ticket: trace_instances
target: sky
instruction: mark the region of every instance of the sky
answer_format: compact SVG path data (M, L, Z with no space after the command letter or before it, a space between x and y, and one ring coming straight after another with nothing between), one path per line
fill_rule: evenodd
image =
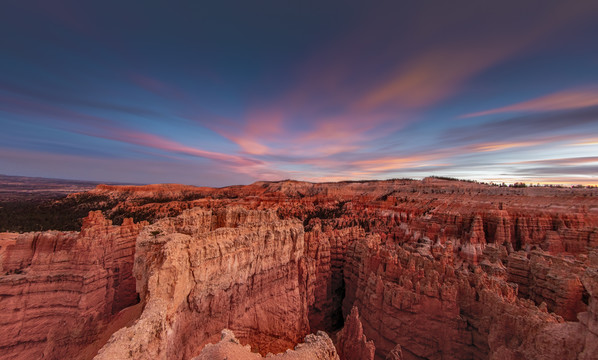
M557 1L459 1L432 0L402 1L138 1L52 1L4 0L0 14L0 174L133 183L176 183L217 186L286 179L325 181L445 176L489 182L598 185L598 0Z

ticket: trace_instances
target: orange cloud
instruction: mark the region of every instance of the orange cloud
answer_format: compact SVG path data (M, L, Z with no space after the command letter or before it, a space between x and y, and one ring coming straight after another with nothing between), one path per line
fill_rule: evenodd
M477 74L518 53L525 51L530 44L548 39L550 34L558 30L561 26L586 15L583 8L568 7L563 4L550 4L538 12L536 22L515 23L498 31L493 30L492 26L487 27L482 26L485 42L480 44L480 34L473 36L466 34L447 43L437 44L418 54L396 67L395 73L376 84L357 101L357 109L373 109L383 106L391 106L402 109L417 109L430 106L457 93L463 84ZM453 15L462 17L463 22L478 16L473 8L463 10ZM455 18L440 17L437 31L443 31L443 22L450 29Z
M513 162L505 163L510 165L515 164L555 164L565 166L572 165L585 164L598 163L598 157L577 157L573 158L558 158L538 160L533 160Z
M388 130L375 128L377 116L342 115L316 118L317 122L305 130L284 129L282 115L271 116L261 113L250 118L243 131L234 130L224 130L219 133L234 142L247 154L259 156L271 156L305 158L315 161L319 158L331 156L337 154L357 151L363 148L364 144L370 140L387 134Z
M488 67L499 59L506 56L509 51L496 46L490 53L481 55L462 49L435 49L414 58L407 64L400 67L393 76L374 87L359 100L356 107L361 110L369 110L384 106L406 109L416 109L428 106L456 93L457 88L466 80L483 69Z
M507 106L469 114L462 116L463 118L467 118L501 113L514 112L538 112L562 110L568 110L589 107L598 105L598 88L576 89L566 90L547 95L534 99Z
M107 126L103 126L92 133L90 132L81 131L78 132L90 136L113 140L144 147L174 153L187 155L214 160L241 167L246 166L264 165L262 161L256 159L223 153L208 151L176 142L160 136L143 132L127 130Z
M423 155L419 156L399 157L385 158L381 158L355 162L352 164L363 170L370 172L382 172L392 170L398 170L404 167L411 167L422 166L422 162L431 160L432 159L437 159L437 157L433 155Z
M253 159L251 159L227 154L208 151L189 146L155 135L141 132L124 131L120 131L112 137L113 139L134 144L157 149L194 156L220 161L224 161L241 165L253 165L261 162Z
M579 140L581 141L572 144L572 145L577 146L587 146L598 145L598 138L586 138L588 139Z
M497 151L514 148L523 147L527 147L539 145L544 143L547 141L526 141L524 142L517 142L493 143L477 144L473 146L475 151L487 152L492 151Z

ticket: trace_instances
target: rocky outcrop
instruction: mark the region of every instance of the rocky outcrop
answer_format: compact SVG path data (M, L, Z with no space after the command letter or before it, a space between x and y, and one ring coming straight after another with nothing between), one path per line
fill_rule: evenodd
M138 300L132 271L136 236L145 224L135 224L129 219L120 226L114 226L98 212L91 212L84 222L80 233L51 231L40 233L29 233L13 236L14 241L3 250L0 266L2 273L0 277L0 333L6 334L0 338L0 351L3 359L29 359L36 358L59 359L71 356L83 347L95 341L96 336L118 312L128 306L135 304Z
M588 307L586 312L582 312L578 316L581 326L578 336L582 340L584 350L579 355L579 360L587 360L594 359L598 353L598 250L595 250L590 253L587 264L587 268L582 277L582 282L590 297Z
M386 360L403 360L403 358L402 349L400 345L397 345L394 349L389 352L385 359Z
M372 341L368 341L366 337L363 333L362 325L359 319L359 313L358 309L355 305L351 310L351 313L348 315L343 328L337 335L336 347L341 360L374 360L375 350L375 346Z
M223 328L229 328L235 332L241 342L264 354L271 352L276 353L294 347L309 331L306 296L306 271L304 257L304 236L302 224L295 220L279 220L273 212L248 211L240 208L230 208L218 213L195 208L174 219L165 219L144 229L137 242L135 268L138 289L145 307L140 319L132 327L122 329L115 334L95 359L188 359L198 354L204 345L214 340Z
M345 271L346 295L343 305L345 311L356 305L364 311L360 314L365 336L375 342L377 358L383 359L399 344L405 359L574 359L588 347L581 341L592 332L582 329L579 323L567 322L560 316L547 312L546 306L537 307L532 301L520 298L517 293L517 286L507 283L503 278L489 275L476 266L472 272L466 264L453 263L446 251L435 251L433 255L421 255L417 248L401 247L383 244L378 236L369 236L353 243L348 249Z
M324 331L320 331L316 334L311 334L306 336L303 343L299 344L292 350L288 350L283 353L274 355L269 353L265 358L276 360L339 360L333 344L328 335ZM219 343L206 345L198 357L193 358L193 360L255 360L264 358L259 354L251 352L251 348L249 345L243 346L236 338L232 331L224 329Z
M53 298L47 303L59 320L72 315L91 318L89 324L101 324L111 320L114 312L140 295L139 318L131 324L132 316L120 316L120 328L100 351L97 359L182 359L220 357L262 358L273 357L327 359L336 356L325 334L305 335L322 330L338 334L336 345L341 358L381 359L585 359L594 359L596 352L596 249L598 245L598 189L512 188L437 179L312 184L294 181L266 182L223 188L200 188L168 184L136 187L98 186L92 199L109 199L106 214L120 221L127 213L157 222L124 235L102 217L93 213L80 233L0 234L0 263L3 271L1 305L36 319L47 318L41 298L26 293L42 292L34 275L49 293L68 286L61 302ZM42 336L34 319L16 320L9 311L0 316L10 334L3 348L37 357L39 345L48 356L68 355L100 331L84 322L48 323L50 328L68 329ZM18 296L29 297L27 311L19 308ZM102 337L117 328L116 321L102 331ZM127 267L115 260L128 257ZM127 220L121 229L137 226ZM29 345L20 345L30 335Z
M352 226L335 229L327 224L323 228L319 219L313 221L305 234L306 251L309 279L308 293L309 315L310 326L314 329L330 331L336 330L342 326L343 319L341 306L345 287L343 275L343 270L345 263L345 256L347 245L356 239L365 236L363 229L356 226Z
M586 309L586 305L583 301L584 287L580 279L584 271L584 267L582 262L573 258L564 258L548 254L534 249L528 256L524 252L512 253L509 257L507 270L509 275L509 281L519 284L519 291L523 297L529 298L539 305L544 303L548 310L562 316L567 320L575 321L578 314Z
M383 358L399 344L406 359L417 358L457 358L467 346L471 335L467 333L467 323L461 318L457 301L459 280L444 253L439 253L437 260L420 255L416 250L412 252L399 247L382 244L379 236L369 236L355 241L348 247L345 271L346 297L343 302L343 309L346 314L354 306L358 306L365 336L375 342L377 358Z

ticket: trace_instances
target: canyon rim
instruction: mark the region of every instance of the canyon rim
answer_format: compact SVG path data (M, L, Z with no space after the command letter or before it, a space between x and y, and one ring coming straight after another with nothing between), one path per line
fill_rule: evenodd
M2 233L0 290L3 337L0 350L4 359L59 358L96 359L247 359L267 357L299 359L595 359L597 353L598 219L598 189L501 187L460 181L429 178L418 180L325 183L319 184L293 181L261 182L246 186L206 188L172 185L130 186L99 186L87 192L70 194L69 198L115 206L88 213L79 231L55 231ZM113 224L122 213L132 216Z

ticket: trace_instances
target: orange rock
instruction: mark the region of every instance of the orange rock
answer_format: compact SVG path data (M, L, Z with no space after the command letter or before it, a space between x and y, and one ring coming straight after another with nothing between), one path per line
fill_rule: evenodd
M316 335L312 334L306 336L304 343L298 344L295 348L276 355L270 354L265 358L276 360L339 360L339 359L331 340L325 332L320 331ZM239 342L232 331L224 329L219 343L206 345L198 357L193 358L193 360L241 360L264 359L259 353L252 353L249 345L243 346Z
M341 360L374 360L375 346L372 341L367 341L366 337L363 333L362 325L359 319L359 314L358 309L355 305L351 310L351 312L347 317L342 330L338 333L337 338L336 347Z
M116 331L96 359L189 359L195 356L261 357L269 352L278 353L295 347L309 332L338 330L348 315L342 335L342 357L370 358L374 341L376 359L593 359L598 349L597 300L598 236L598 189L510 188L429 178L422 181L400 180L314 184L294 181L266 182L223 188L201 188L170 184L139 186L100 186L92 191L117 204L107 215L140 214L158 221L146 227L127 221L117 228L97 212L86 218L80 233L48 232L0 237L0 325L6 337L0 341L0 350L10 358L71 357L82 344L90 343L117 310L136 300L138 291L144 311L133 325ZM278 356L308 354L312 359L335 357L323 333L305 338L308 345L297 345L296 350ZM223 328L235 331L214 346ZM309 343L317 344L325 352L313 352ZM253 356L244 344L263 354ZM351 312L354 305L360 309L359 317Z
M2 268L5 275L0 276L0 333L9 335L0 337L0 351L5 359L64 358L95 341L95 337L119 311L138 302L132 273L136 235L146 224L138 224L128 221L121 226L114 226L98 212L91 212L84 220L81 233L51 231L40 233L28 233L16 236L16 241L4 249Z

